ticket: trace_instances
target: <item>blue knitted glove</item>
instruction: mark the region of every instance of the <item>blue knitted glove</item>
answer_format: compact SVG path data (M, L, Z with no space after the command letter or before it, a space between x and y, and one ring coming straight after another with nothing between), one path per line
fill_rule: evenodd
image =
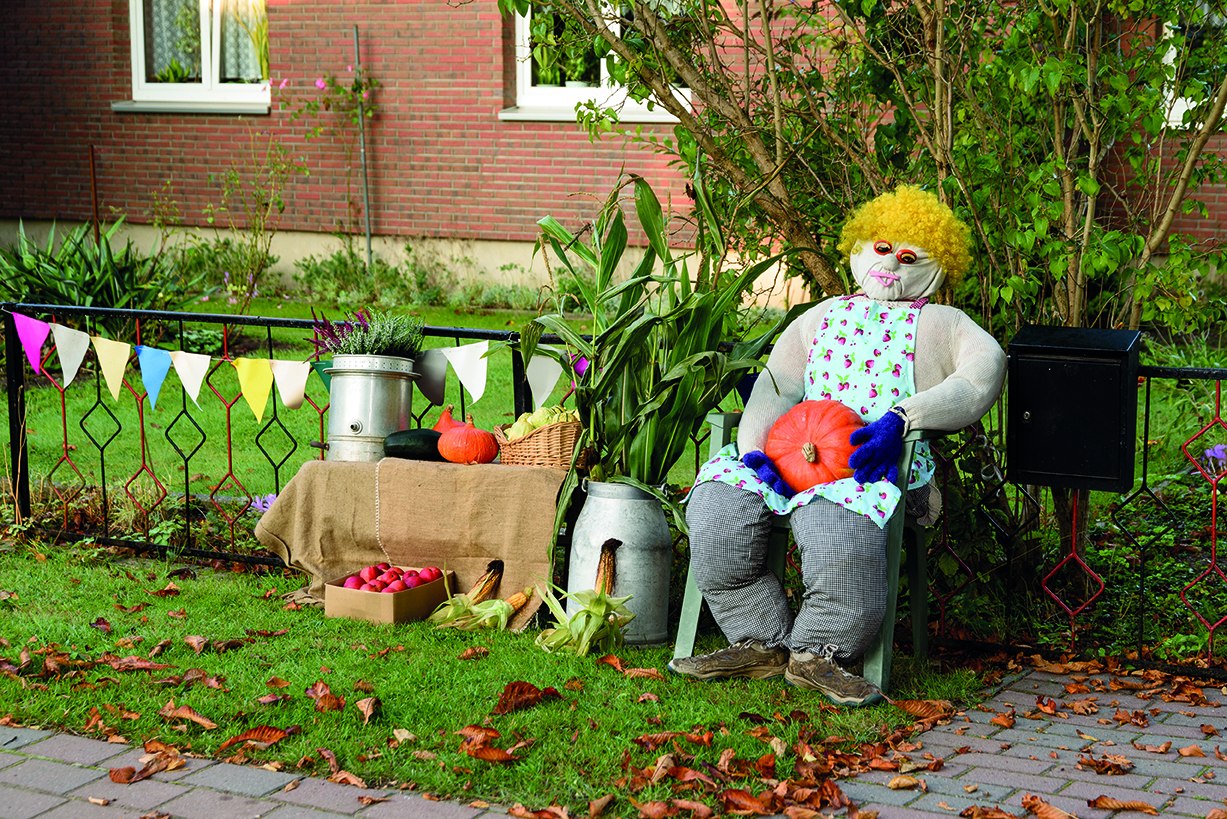
M854 479L861 484L871 483L885 478L893 483L898 480L898 462L901 454L905 422L898 414L888 411L879 419L852 433L849 441L858 447L849 458L849 465L854 468Z
M741 459L745 465L754 470L758 477L777 493L786 498L791 498L797 493L786 483L780 475L774 463L761 451L755 450L743 454Z

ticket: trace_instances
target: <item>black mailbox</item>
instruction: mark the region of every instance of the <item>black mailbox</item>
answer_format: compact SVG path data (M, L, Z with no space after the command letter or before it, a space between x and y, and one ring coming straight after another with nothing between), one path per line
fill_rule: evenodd
M1069 488L1128 492L1133 486L1137 414L1137 379L1140 333L1134 331L1028 326L1021 329L1008 346L1007 476L1010 482Z

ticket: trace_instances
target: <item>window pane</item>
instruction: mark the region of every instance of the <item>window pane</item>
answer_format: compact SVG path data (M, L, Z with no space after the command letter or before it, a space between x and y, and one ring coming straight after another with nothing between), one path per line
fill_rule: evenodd
M268 46L268 20L263 0L227 0L221 22L221 82L257 82L269 79Z
M530 36L529 45L531 49L533 86L558 86L561 82L563 56L563 20L547 6L534 4L530 14Z
M198 0L144 0L145 66L145 80L151 82L201 82L201 22Z

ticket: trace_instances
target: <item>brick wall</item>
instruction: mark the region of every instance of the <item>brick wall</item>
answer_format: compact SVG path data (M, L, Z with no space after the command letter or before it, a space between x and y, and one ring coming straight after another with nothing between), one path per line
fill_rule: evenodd
M377 116L368 124L367 147L375 233L520 241L533 238L535 220L548 213L573 222L593 214L592 196L604 197L623 168L651 179L661 196L681 196L681 184L664 160L618 136L593 144L573 123L501 122L496 115L507 104L509 55L503 44L509 32L493 0L450 5L446 0L315 2L269 0L273 106L269 116L199 115L112 112L111 103L131 98L128 0L100 4L74 0L6 3L7 21L0 38L0 86L6 115L0 121L0 217L86 219L91 215L90 146L94 146L98 205L104 219L119 211L135 222L147 222L154 195L168 181L186 222L202 225L204 206L220 199L219 175L234 163L247 168L272 133L311 171L291 181L282 228L328 232L347 217L347 175L354 201L361 201L356 132L351 124L307 140L308 122L290 117L298 101L318 95L313 80L328 73L343 78L353 58L353 24L360 25L361 61L379 83ZM90 21L88 9L105 9Z
M314 78L331 73L342 77L353 60L352 25L361 25L362 62L379 82L378 113L368 132L373 221L376 234L529 241L537 218L549 212L572 224L593 214L592 197L602 198L623 168L649 177L661 195L685 204L680 182L662 159L618 136L593 144L573 123L501 122L497 115L513 95L509 22L499 16L495 0L452 3L447 0L269 0L273 106L270 116L185 115L113 112L110 103L130 98L128 2L90 3L83 0L9 0L0 39L0 86L4 115L0 121L0 218L86 219L91 215L90 146L95 150L98 210L105 219L122 212L133 222L147 222L154 195L169 179L173 196L188 224L202 224L204 206L219 199L217 176L241 158L270 133L283 140L311 171L291 181L282 228L328 232L348 217L347 197L360 198L359 173L346 167L358 151L352 131L306 140L307 123L290 118L295 101L316 94ZM1220 186L1200 193L1211 214L1181 214L1175 227L1205 240L1227 238L1227 190ZM1217 135L1211 147L1227 154L1227 137Z

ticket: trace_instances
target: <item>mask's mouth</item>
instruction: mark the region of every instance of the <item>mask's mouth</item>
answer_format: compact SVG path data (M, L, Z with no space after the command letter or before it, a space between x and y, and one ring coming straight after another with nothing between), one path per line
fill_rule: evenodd
M888 287L899 281L901 277L896 273L889 271L877 269L871 269L868 275L877 280L883 287Z

